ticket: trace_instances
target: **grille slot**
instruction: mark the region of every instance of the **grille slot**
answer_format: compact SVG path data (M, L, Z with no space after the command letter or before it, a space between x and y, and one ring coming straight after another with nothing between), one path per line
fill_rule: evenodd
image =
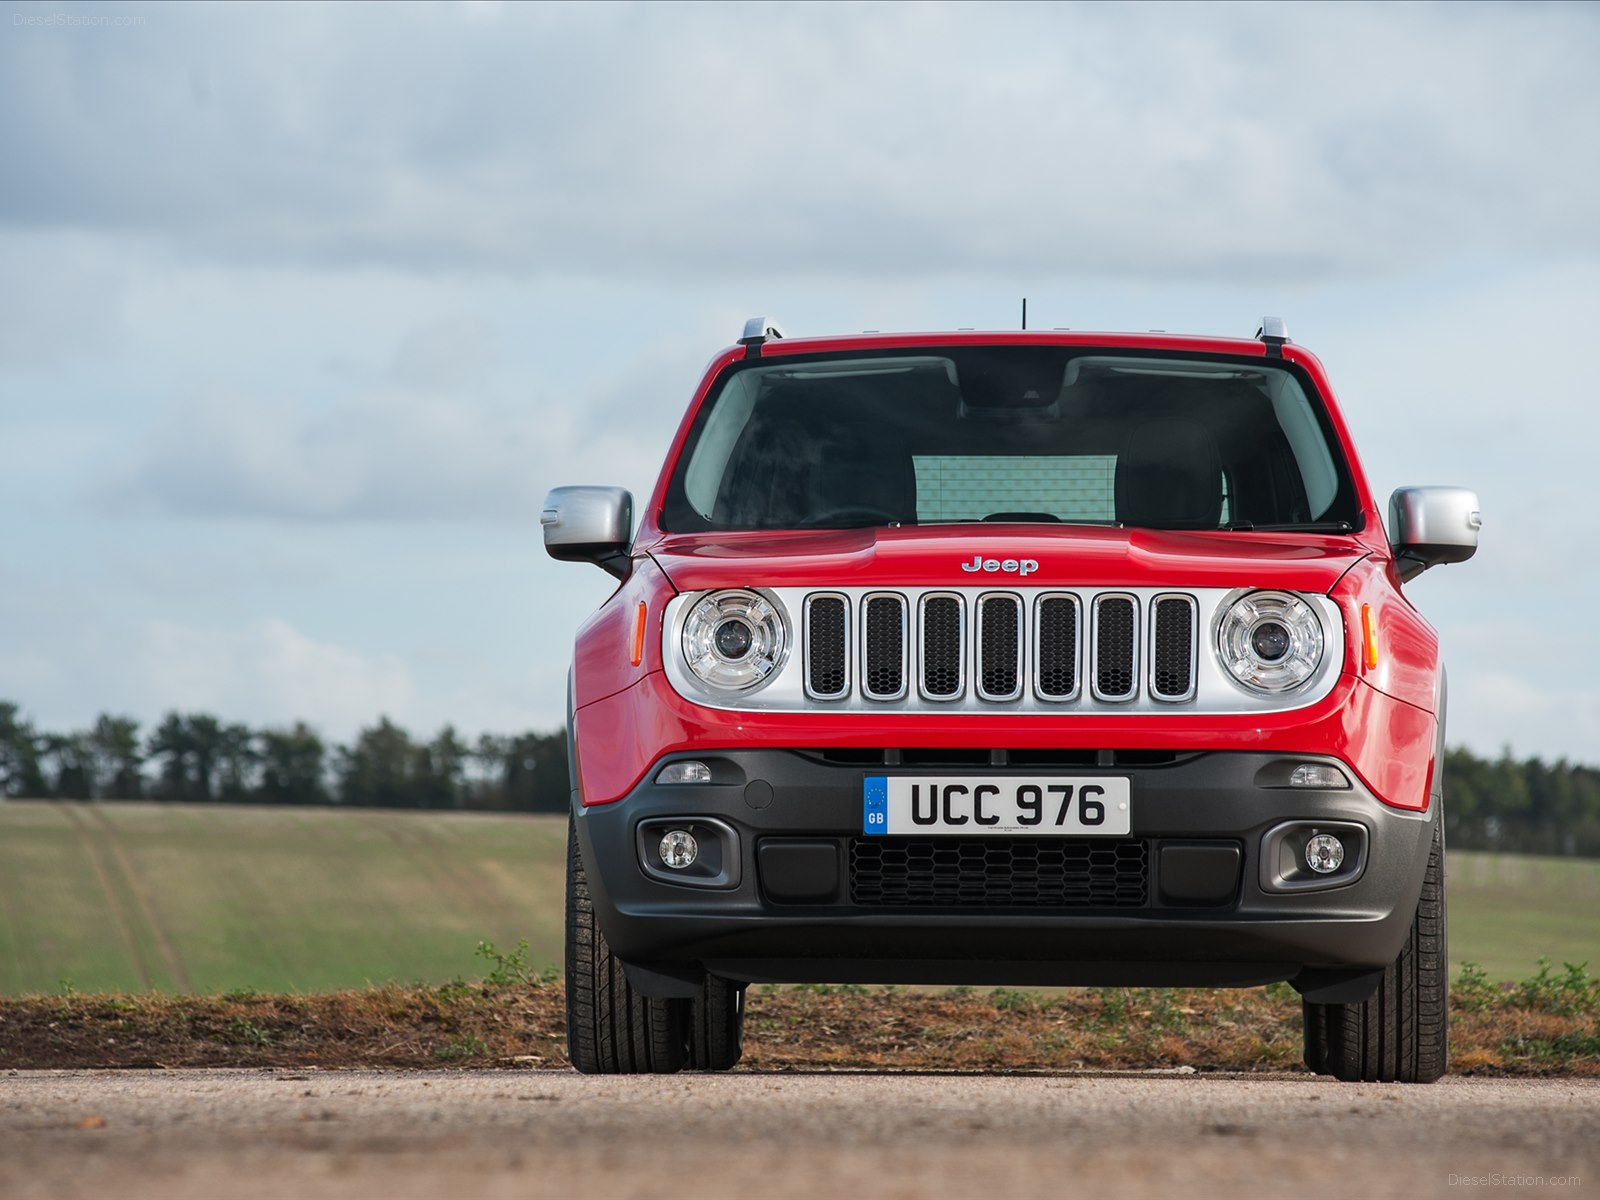
M964 604L959 596L944 594L923 596L920 602L920 678L922 695L931 700L957 699L962 694L965 633L964 624Z
M1022 602L1018 596L1007 594L990 594L980 598L978 605L978 629L977 692L982 699L1001 701L1015 699L1021 695L1022 661Z
M895 594L873 594L865 598L863 620L863 692L868 698L876 700L893 700L902 698L906 691L907 614L905 598Z
M974 907L978 908L1141 907L1148 903L1148 844L1144 839L976 838L852 838L850 853L850 895L852 904L870 907Z
M1094 693L1097 699L1114 701L1131 699L1135 696L1138 676L1137 667L1137 601L1129 595L1103 595L1096 597L1094 604Z
M1195 688L1195 603L1188 595L1157 596L1151 606L1152 614L1150 686L1152 695L1161 700L1180 701L1192 698Z
M847 695L849 682L848 600L839 595L813 595L806 601L805 660L806 686L807 694L814 699L837 699Z
M1038 602L1036 611L1035 648L1035 682L1038 693L1044 699L1059 701L1075 699L1079 693L1078 667L1079 659L1079 604L1075 597L1068 595L1043 596Z

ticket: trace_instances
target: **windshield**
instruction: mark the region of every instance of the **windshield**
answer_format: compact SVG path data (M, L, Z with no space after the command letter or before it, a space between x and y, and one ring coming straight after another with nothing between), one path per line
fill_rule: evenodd
M1090 523L1168 529L1352 528L1361 519L1348 472L1322 407L1290 368L1254 361L1119 353L1071 347L974 347L836 357L789 358L734 367L700 411L669 486L663 525L670 530L763 530L986 521Z

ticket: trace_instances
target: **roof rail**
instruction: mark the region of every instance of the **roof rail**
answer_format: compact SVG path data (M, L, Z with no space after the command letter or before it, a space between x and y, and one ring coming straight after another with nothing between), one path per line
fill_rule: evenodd
M1275 316L1264 316L1255 336L1265 343L1267 357L1282 357L1281 348L1289 339L1286 323L1283 318Z
M781 326L775 321L760 316L749 318L744 324L742 336L737 341L746 348L746 358L759 357L762 346L769 338L781 339L786 336Z

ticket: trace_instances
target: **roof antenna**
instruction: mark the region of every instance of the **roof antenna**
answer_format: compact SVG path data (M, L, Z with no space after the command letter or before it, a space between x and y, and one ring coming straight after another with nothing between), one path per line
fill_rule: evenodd
M1027 300L1025 296L1022 300L1022 312L1021 327L1024 332L1027 328Z

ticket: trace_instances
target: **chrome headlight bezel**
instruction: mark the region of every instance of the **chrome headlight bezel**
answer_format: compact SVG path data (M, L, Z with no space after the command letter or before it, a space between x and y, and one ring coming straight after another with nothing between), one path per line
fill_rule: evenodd
M1283 695L1303 687L1316 677L1326 651L1327 636L1316 607L1294 593L1278 591L1252 591L1238 598L1223 611L1217 625L1217 655L1227 677L1247 692L1258 695ZM1261 641L1281 640L1286 648L1277 656L1265 656L1258 647Z
M776 677L785 662L791 642L788 617L777 600L751 589L724 589L707 593L694 603L685 616L679 645L685 662L697 682L714 693L737 694L756 690ZM726 653L727 645L736 645L745 634L749 643L741 654ZM718 637L719 630L736 636Z

